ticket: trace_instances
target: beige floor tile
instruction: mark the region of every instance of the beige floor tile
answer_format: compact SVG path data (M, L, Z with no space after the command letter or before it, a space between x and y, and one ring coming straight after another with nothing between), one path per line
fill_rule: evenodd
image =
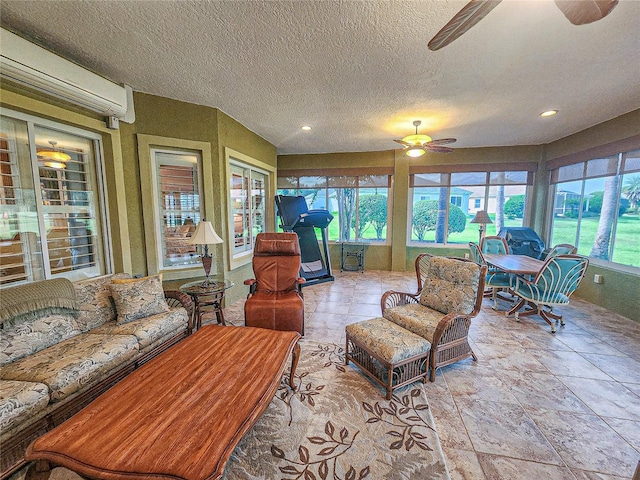
M456 396L455 400L472 443L476 452L507 456L520 459L563 466L564 464L561 459L534 422L520 405L501 402L476 401Z
M537 358L540 362L547 367L549 371L555 375L562 376L568 376L604 380L612 380L611 377L600 370L585 358L578 353L571 351L567 352L563 351L536 351L534 350L530 353Z
M478 459L487 480L504 480L529 479L575 480L573 475L567 467L534 462L501 456L484 454L478 454Z
M475 452L471 450L463 450L443 447L443 451L449 472L452 480L487 480L483 472Z
M618 475L629 478L633 475L640 453L633 448L598 416L594 415L586 415L546 410L541 410L531 415L546 437L569 467L577 469L613 475Z
M562 382L596 414L601 416L640 421L640 397L639 397L621 384L613 381L603 381L583 378L571 377L558 377Z
M635 360L628 356L621 354L623 356L614 356L606 354L596 353L582 353L581 355L594 365L617 381L640 384L640 361Z
M640 453L640 421L636 421L613 418L607 417L603 417L603 420L635 449Z

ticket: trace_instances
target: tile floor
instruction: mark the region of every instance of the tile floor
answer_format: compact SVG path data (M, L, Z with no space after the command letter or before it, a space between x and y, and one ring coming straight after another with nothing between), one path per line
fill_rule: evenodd
M554 335L540 317L525 317L519 322L491 309L491 300L485 299L481 313L473 320L469 341L478 357L478 362L468 360L440 369L435 382L425 384L452 480L481 480L545 479L572 480L627 480L631 478L640 459L640 324L575 298L570 305L555 309L564 315L567 324ZM306 339L344 345L345 340L344 325L380 315L380 296L386 290L415 291L417 286L413 273L366 271L337 273L335 282L304 287ZM238 301L224 309L227 320L236 325L243 324L243 301ZM509 304L503 303L498 307L506 309Z

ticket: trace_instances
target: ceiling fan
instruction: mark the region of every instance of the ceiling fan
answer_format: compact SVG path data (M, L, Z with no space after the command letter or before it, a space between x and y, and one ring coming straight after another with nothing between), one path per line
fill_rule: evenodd
M427 135L422 134L418 134L418 128L421 124L420 119L412 122L416 129L416 133L405 137L401 140L393 140L402 145L407 150L406 155L412 157L418 157L422 155L427 151L442 153L449 153L454 151L454 149L449 147L443 146L444 145L456 142L456 139L450 138L438 139L434 140Z
M483 18L502 1L500 0L471 0L434 36L428 44L429 49L435 51L447 45L452 42L471 28ZM554 0L557 6L571 23L575 25L581 25L591 23L601 19L608 15L617 4L619 0Z

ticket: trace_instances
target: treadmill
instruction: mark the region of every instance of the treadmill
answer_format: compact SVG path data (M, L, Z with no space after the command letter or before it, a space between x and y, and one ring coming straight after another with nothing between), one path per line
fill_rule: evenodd
M302 287L334 280L331 270L327 233L327 227L334 217L326 210L309 210L305 198L301 196L292 196L276 195L275 201L280 222L280 227L286 232L295 232L298 236L301 253L301 263L300 276L306 280ZM315 228L321 230L323 252L321 252L316 234Z

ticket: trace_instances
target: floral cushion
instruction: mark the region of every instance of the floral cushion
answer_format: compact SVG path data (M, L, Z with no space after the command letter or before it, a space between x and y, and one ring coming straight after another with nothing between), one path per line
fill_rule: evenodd
M29 355L33 354L81 333L77 320L72 314L54 313L40 318L38 312L34 312L30 319L28 315L23 315L20 324L4 324L0 334L0 365L10 363Z
M0 431L5 432L41 411L47 407L49 400L49 390L47 386L41 383L6 380L0 380Z
M77 319L80 328L84 332L116 319L116 310L111 294L110 285L113 279L123 279L130 278L129 274L120 273L122 274L111 275L75 282L74 286L80 310L80 313Z
M122 324L111 322L87 332L91 334L114 335L132 335L136 337L138 341L140 350L151 344L155 344L157 340L175 335L182 331L186 330L188 322L188 318L186 310L181 308L171 308L168 312L153 315L137 320Z
M163 291L161 277L158 275L136 279L114 279L110 286L111 292L116 306L117 316L117 323L121 324L160 313L168 312L169 308L165 300Z
M433 343L433 338L437 325L444 316L442 313L423 306L420 304L413 303L385 309L383 313L384 318L417 335Z
M44 383L49 387L51 402L59 401L103 379L114 370L123 366L125 362L135 357L138 352L138 343L135 336L116 335L112 336L81 334L0 368L0 378L4 380L17 380Z
M383 318L378 317L373 319L348 325L346 327L346 333L360 345L377 354L389 364L394 364L416 355L425 354L430 350L431 344L423 338L414 334Z
M480 266L473 262L433 256L430 261L420 298L420 302L422 305L446 314L454 312L464 314L469 314L473 312L476 301L480 279Z

